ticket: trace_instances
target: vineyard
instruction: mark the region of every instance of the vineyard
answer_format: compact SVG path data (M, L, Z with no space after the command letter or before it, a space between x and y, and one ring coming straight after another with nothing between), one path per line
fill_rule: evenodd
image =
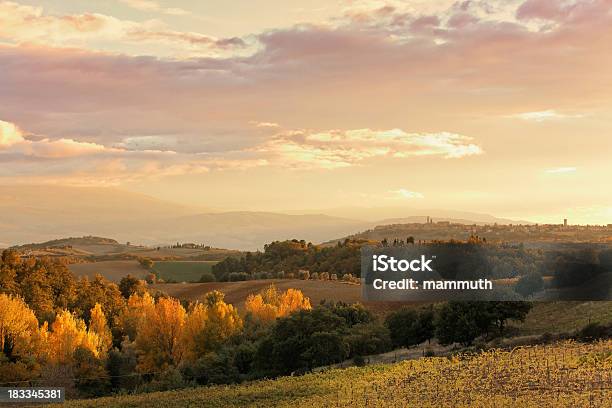
M200 387L187 390L76 401L66 404L70 407L130 407L145 406L174 407L178 406L203 407L283 406L288 407L489 407L608 407L612 401L612 340L590 344L567 342L551 346L547 345L516 348L510 351L494 350L477 354L463 354L448 358L435 357L408 361L392 365L375 365L362 368L336 369L316 374L253 382L235 386Z

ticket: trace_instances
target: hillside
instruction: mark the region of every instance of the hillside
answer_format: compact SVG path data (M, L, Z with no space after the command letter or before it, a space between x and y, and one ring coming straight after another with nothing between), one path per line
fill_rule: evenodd
M119 242L136 242L147 245L164 245L179 241L202 243L215 247L245 250L254 250L262 248L264 244L273 240L299 237L316 243L366 228L370 224L360 221L317 214L293 215L265 212L210 212L203 208L190 207L164 201L144 195L112 188L57 187L41 186L0 186L0 247L55 240L68 236L112 236Z
M383 407L392 406L415 407L463 406L480 407L503 406L546 406L603 407L612 397L609 381L609 356L612 340L595 344L563 343L552 346L521 347L510 351L495 350L471 356L460 356L452 359L437 357L406 361L396 364L367 366L362 368L334 369L320 373L245 383L240 385L203 387L181 390L67 402L66 407L267 407Z
M346 239L361 240L372 240L381 241L386 238L389 242L397 240L405 241L408 237L413 237L416 241L423 240L427 241L434 240L446 241L451 240L466 240L473 235L484 238L489 242L520 242L530 246L544 247L546 244L565 245L569 243L610 243L612 227L606 226L593 226L550 224L519 224L515 225L493 224L484 224L450 221L437 221L429 223L417 222L405 223L406 219L386 220L391 223L382 223L372 228L338 239L324 243L330 246Z
M213 212L205 208L193 207L165 201L142 194L111 188L40 186L0 186L0 247L55 240L68 236L112 236L119 242L135 242L146 245L165 245L179 241L201 243L214 247L244 250L258 250L271 241L297 238L317 243L331 240L381 225L425 221L428 214L439 220L470 224L496 223L501 224L512 222L485 214L408 208L374 209L369 208L340 210L332 209L325 213L314 211L294 211L287 213L252 211L235 211Z
M135 227L144 227L148 223L157 219L197 213L205 210L166 202L144 195L113 188L46 186L0 186L0 242L6 246L51 240L69 236L114 236L120 241L138 241L137 237L132 237L130 230Z

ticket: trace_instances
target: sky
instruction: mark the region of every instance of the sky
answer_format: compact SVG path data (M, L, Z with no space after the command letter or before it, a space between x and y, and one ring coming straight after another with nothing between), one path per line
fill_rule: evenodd
M217 209L276 211L360 206L453 209L540 222L605 224L612 222L612 0L396 1L392 0L232 1L103 0L94 2L50 0L0 2L0 184L39 184L118 187L177 202Z

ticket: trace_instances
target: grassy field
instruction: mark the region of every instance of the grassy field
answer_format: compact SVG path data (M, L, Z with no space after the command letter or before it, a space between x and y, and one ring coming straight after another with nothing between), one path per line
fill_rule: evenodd
M523 324L512 324L519 328L520 332L525 335L551 333L572 332L580 329L590 323L600 323L605 324L612 323L612 301L591 301L587 302L569 301L558 301L556 302L534 302L533 307Z
M159 277L166 281L183 282L198 282L203 273L212 271L212 266L218 262L214 261L159 261L155 263L153 268Z
M86 263L72 264L68 266L70 271L76 276L86 276L93 278L95 274L99 274L112 281L117 282L126 275L130 274L135 277L144 279L148 271L141 266L137 260L118 260L116 261L105 261L90 263Z
M612 341L592 344L582 344L570 342L549 346L520 347L510 351L493 350L475 355L462 355L451 358L437 357L406 361L390 365L374 365L361 368L335 369L315 374L246 383L241 385L204 387L175 391L67 402L66 407L273 407L521 407L606 407L612 398Z

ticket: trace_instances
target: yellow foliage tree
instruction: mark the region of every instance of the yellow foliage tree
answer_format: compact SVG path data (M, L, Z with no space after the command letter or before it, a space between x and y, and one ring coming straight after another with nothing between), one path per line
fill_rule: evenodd
M23 352L32 339L38 335L38 322L33 312L21 298L10 295L0 294L0 351Z
M160 298L152 309L145 307L143 321L139 324L135 342L139 357L138 370L142 372L151 372L166 368L180 361L182 349L180 342L186 318L186 312L178 300L171 298Z
M123 334L127 335L130 340L135 340L139 327L144 320L145 316L153 313L155 306L154 300L148 292L144 292L142 295L137 293L131 295L128 300L127 305L119 315L116 320L117 325Z
M76 318L69 311L65 310L57 315L55 320L51 326L51 330L47 336L47 342L48 346L47 350L49 361L58 364L70 364L74 363L74 353L80 347L90 351L95 357L99 357L99 350L101 341L99 336L95 333L87 330L85 323L80 319Z
M302 310L310 310L311 306L309 298L305 297L301 291L296 289L291 289L279 294L274 284L270 286L257 295L249 295L245 303L245 308L248 314L257 321L265 323L274 321L277 317L284 317L295 311Z
M94 307L91 309L90 318L89 331L96 334L99 338L98 352L100 356L105 357L112 344L112 334L107 324L107 320L100 304L96 303Z
M204 303L198 303L193 306L187 318L182 338L183 352L182 359L191 360L196 359L211 351L215 351L233 335L239 331L242 327L242 321L236 309L230 304L224 303L224 294L218 291L214 291L206 294L204 298Z
M302 292L297 289L290 288L280 296L280 303L278 308L279 312L278 317L284 317L288 315L293 312L300 310L309 310L312 308L309 298L304 296Z

